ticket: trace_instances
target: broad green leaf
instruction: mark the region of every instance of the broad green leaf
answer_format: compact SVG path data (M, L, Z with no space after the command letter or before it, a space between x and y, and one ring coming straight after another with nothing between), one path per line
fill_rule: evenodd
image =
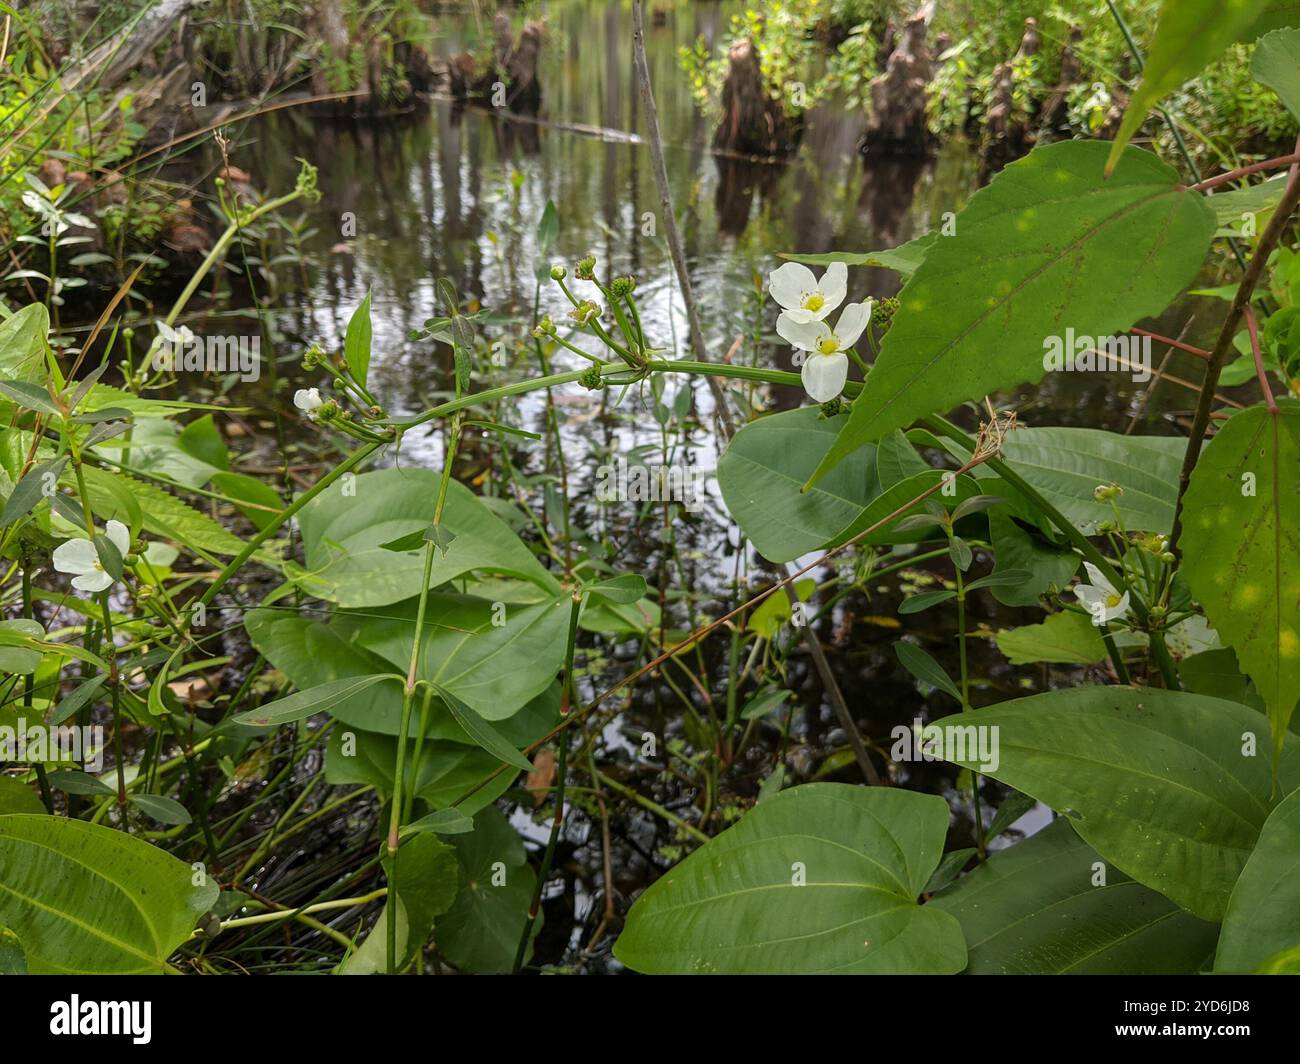
M43 304L32 303L0 322L0 377L43 385L47 378L46 353L48 349L47 338L50 326L48 312Z
M1300 468L1300 402L1283 399L1275 416L1262 404L1236 414L1223 425L1199 458L1184 500L1182 573L1211 625L1235 651L1240 664L1268 706L1276 758L1300 693L1300 516L1297 472Z
M1089 616L1073 612L1058 612L1047 616L1043 623L998 631L996 638L997 646L1014 666L1042 662L1068 664L1090 664L1100 662L1106 655L1106 648L1101 635Z
M649 974L830 973L854 974L955 973L966 965L966 948L955 918L917 900L940 861L950 816L946 801L936 796L886 788L866 788L835 784L807 784L772 796L657 880L634 904L614 953L626 966Z
M764 417L742 428L731 441L718 466L718 483L729 512L762 556L776 563L790 561L825 545L855 521L877 495L874 448L866 448L806 493L799 489L822 460L845 419L822 419L819 407L806 407Z
M508 789L516 774L506 771L491 775L502 766L497 759L478 747L440 740L427 740L422 747L419 763L414 764L413 751L409 751L406 763L404 792L412 793L435 811L453 806L470 816L490 805ZM331 785L358 784L372 786L386 797L392 794L396 751L396 737L347 728L336 728L330 735L324 776Z
M1296 790L1273 810L1263 827L1257 844L1233 889L1224 920L1215 963L1216 971L1246 973L1258 971L1277 953L1300 948L1300 832L1300 790Z
M886 489L917 474L926 472L931 468L901 431L895 430L881 439L876 449L876 466L877 480L881 490Z
M45 810L40 799L32 786L10 776L0 774L0 815L24 813L43 814Z
M400 685L404 679L400 675L386 673L340 679L298 692L237 715L232 718L235 723L255 727L271 727L302 720L319 712L327 712L340 703L386 681Z
M1057 820L1032 837L995 854L929 903L958 918L969 948L968 974L1191 974L1203 969L1214 950L1218 927L1180 910L1173 902L1103 862L1064 820Z
M812 254L781 254L781 258L814 266L826 266L834 262L843 262L849 266L868 266L886 268L896 271L904 278L910 277L924 260L927 252L939 237L939 233L935 231L923 235L895 248L863 253L843 253L839 252Z
M1096 501L1093 493L1098 486L1115 484L1124 492L1114 501L1127 530L1167 533L1172 529L1179 474L1186 444L1182 438L1127 436L1095 429L1051 427L1017 430L1004 438L1002 457L1016 472L1081 531L1093 535L1099 523L1116 519L1110 503ZM1034 524L1043 521L1042 516L990 471L980 468L974 473L986 491L993 482L1018 516Z
M1214 237L1215 217L1201 196L1181 187L1178 172L1149 153L1129 148L1112 178L1102 179L1105 143L1068 140L1041 147L1006 168L957 215L955 235L938 239L899 296L900 306L861 394L855 399L849 421L812 478L815 482L856 449L922 416L1011 387L1042 379L1046 340L1072 328L1077 335L1106 336L1121 334L1141 318L1159 314L1196 274ZM1126 262L1128 283L1114 285L1115 263Z
M1125 148L1149 112L1164 97L1178 88L1219 57L1241 34L1255 23L1267 6L1266 0L1163 0L1140 82L1126 109L1106 164L1106 173L1112 176Z
M399 849L395 858L386 858L383 863L391 884L395 877L396 891L391 893L366 939L355 953L340 967L341 975L360 975L381 973L387 971L387 924L389 903L397 905L395 947L396 971L403 971L415 960L430 934L435 919L450 908L457 892L459 871L455 851L432 835L426 834L409 839ZM396 876L391 873L395 864Z
M212 907L218 895L217 883L205 877L197 887L190 865L141 840L109 828L63 817L21 814L0 816L0 923L16 933L25 952L28 970L36 974L160 974L168 970L167 957L188 938L200 915Z
M1219 225L1227 225L1240 221L1243 214L1271 210L1280 199L1286 183L1286 173L1242 188L1236 188L1214 194L1208 200ZM1233 285L1226 294L1228 299L1235 294L1237 286ZM1253 374L1253 359L1251 369Z
M255 647L301 690L344 678L405 669L409 663L413 608L390 620L349 613L328 623L278 609L259 608L245 615L245 626ZM558 722L558 684L553 680L563 660L563 643L520 661L518 669L497 669L492 690L501 701L491 707L498 714L513 706L510 717L497 720L496 727L511 743L521 748L536 740ZM458 596L434 595L429 596L426 639L422 655L432 673L439 664L454 665L460 648L473 646L475 640L499 646L502 630L490 627L491 604ZM330 707L329 713L341 722L369 731L396 735L400 726L402 696L400 684L371 686ZM431 699L426 737L468 744L472 741L447 710L441 698ZM419 734L423 693L419 695L408 729L411 738ZM524 698L538 676L544 676L548 685L534 697ZM494 675L487 662L482 669L471 672L468 679ZM463 641L464 632L482 630L473 640Z
M484 719L496 722L512 717L551 686L564 661L571 601L556 598L532 605L497 608L494 604L465 596L437 593L429 595L417 679L427 680L466 703ZM362 611L341 616L338 623L351 631L350 641L403 669L409 665L417 602L406 601L375 612Z
M1179 678L1185 690L1241 703L1266 713L1266 708L1250 680L1240 672L1234 652L1231 648L1224 647L1202 651L1185 657L1178 665Z
M1273 89L1295 117L1300 118L1300 29L1285 29L1272 32L1259 39L1256 45L1251 65L1252 77Z
M1072 549L1056 546L1037 534L1034 530L1022 527L1011 515L999 509L989 514L989 528L995 561L994 575L1017 570L1028 574L1024 579L1011 584L991 584L992 596L1002 604L1012 606L1034 605L1053 586L1059 589L1067 586L1078 568L1081 559Z
M435 937L444 958L459 970L475 974L497 974L510 972L523 931L535 881L520 838L503 815L495 807L485 808L475 816L474 831L451 839L461 866L461 888L451 909L436 919ZM531 954L531 941L525 959Z
M643 598L637 602L624 605L604 602L589 602L580 615L579 627L586 631L610 634L639 634L657 629L660 625L661 611L658 603L648 598Z
M416 468L391 468L363 474L348 482L333 486L299 511L299 519L305 551L305 570L297 579L308 592L347 607L383 606L416 595L423 571L423 550L396 553L381 546L431 523L441 477L438 472ZM430 584L431 588L477 569L516 576L558 594L559 586L515 534L464 486L453 480L449 483L442 523L457 537L445 552L436 552Z
M976 711L975 724L996 730L999 764L982 771L1067 815L1082 838L1116 867L1205 920L1221 921L1233 885L1250 854L1269 813L1272 781L1268 760L1256 738L1264 723L1259 714L1241 705L1189 693L1118 686L1098 686L1058 690ZM1286 751L1282 761L1283 784L1300 782L1300 753ZM967 727L973 719L969 713L941 719L939 726ZM979 770L981 763L966 757L957 763Z
M349 370L356 381L363 386L367 383L368 371L371 357L372 339L371 306L372 292L368 289L366 295L351 317L346 329L344 354Z
M25 955L21 944L15 934L7 928L0 927L0 975L24 975L28 974Z

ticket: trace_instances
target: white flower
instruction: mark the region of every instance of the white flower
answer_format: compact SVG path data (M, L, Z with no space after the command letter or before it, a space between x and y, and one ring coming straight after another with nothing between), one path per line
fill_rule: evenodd
M868 300L861 303L849 304L842 312L834 330L822 320L804 322L793 320L786 312L777 317L777 333L797 348L808 353L801 371L803 384L810 397L818 402L828 402L839 395L847 378L848 366L847 350L853 347L870 321L873 302Z
M1127 613L1130 605L1130 596L1127 590L1121 594L1091 562L1084 562L1091 583L1080 582L1074 589L1075 598L1091 613L1094 624L1100 626Z
M53 563L56 571L75 575L71 585L78 590L94 593L108 589L115 581L101 566L95 545L90 538L79 538L62 543L53 553ZM106 526L106 536L124 557L131 546L128 528L119 521L109 520Z
M769 290L773 298L783 309L783 314L795 322L805 323L822 320L844 300L847 292L847 266L841 262L831 263L819 283L810 269L800 263L788 262L769 274Z
M156 332L148 354L154 369L161 371L175 371L185 348L193 342L195 338L191 330L184 325L175 330L164 321L158 320L155 324Z
M323 401L317 388L296 390L294 398L294 405L314 420L317 410L323 405Z

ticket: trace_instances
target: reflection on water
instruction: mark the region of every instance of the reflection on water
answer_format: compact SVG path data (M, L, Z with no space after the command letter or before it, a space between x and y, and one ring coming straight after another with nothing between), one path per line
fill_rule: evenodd
M507 366L476 366L476 389L537 372L529 336L536 301L559 321L570 307L550 281L536 294L536 225L548 200L559 208L560 232L552 258L569 263L593 251L602 277L633 273L646 333L671 356L688 354L686 323L666 251L631 59L630 11L623 4L551 3L541 66L542 106L537 121L443 100L401 122L332 124L284 110L246 128L233 157L268 191L290 186L300 155L319 165L322 201L307 208L314 228L308 283L275 318L280 354L293 387L309 385L292 355L313 341L340 348L346 320L371 287L375 343L370 383L393 413L413 413L446 398L450 378L449 352L406 337L439 311L434 279L451 277L461 295L495 314L485 331L515 353ZM712 357L721 358L739 335L747 338L737 359L790 369L789 350L772 337L775 312L761 303L757 281L777 264L776 252L862 251L895 246L940 224L972 194L979 166L965 143L949 142L930 160L866 160L855 150L865 120L827 105L808 116L798 154L781 163L760 163L712 153L712 119L700 114L677 67L677 49L699 37L722 40L734 3L679 5L663 26L647 27L649 56L664 133L671 186ZM625 522L614 537L590 501L596 467L614 453L661 442L659 427L631 400L615 411L615 393L557 392L577 525L600 542L618 541L618 566L644 572L652 584L693 596L671 609L675 625L732 604L732 581L745 571L758 584L772 579L761 560L738 558L737 533L720 508L715 483L704 515L682 521L672 550L663 549L656 520ZM825 634L828 654L858 717L878 740L926 703L893 655L898 588L883 586L839 604ZM1121 374L1050 374L1044 383L1006 397L1025 423L1089 425L1124 430L1141 386ZM807 710L793 729L806 748L823 752L843 743L813 673L799 662L788 677ZM979 703L1029 691L985 639L974 638L971 650ZM674 729L681 713L653 683L636 687L630 716ZM906 628L945 660L955 656L952 619L935 609ZM714 469L719 444L701 415L671 458ZM1172 432L1162 415L1192 405L1175 387L1166 385L1150 404L1139 431ZM855 269L850 272L850 298L894 294L899 280L885 269ZM972 605L972 624L993 629L1037 618L987 601ZM402 461L439 464L440 434L429 431L405 439ZM647 836L616 862L638 886L656 844ZM531 429L544 428L544 398L535 393L520 400L515 416ZM524 473L546 473L539 446L513 453ZM944 788L940 766L916 766L913 786ZM1179 333L1189 312L1184 304L1155 325L1166 333ZM470 23L449 26L443 54L462 49ZM708 391L683 377L667 387L693 387L696 413L708 410ZM800 393L776 388L771 405L796 406ZM1179 355L1168 369L1194 381L1200 375ZM340 227L346 212L356 215L356 236L345 239ZM560 350L552 368L576 368L581 360ZM935 695L931 719L952 708ZM266 397L251 390L239 400L265 404Z

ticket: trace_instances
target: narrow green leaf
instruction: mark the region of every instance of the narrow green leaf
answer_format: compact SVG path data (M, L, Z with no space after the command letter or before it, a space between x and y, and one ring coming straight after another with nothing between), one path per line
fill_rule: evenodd
M447 690L438 686L437 691L444 701L450 713L476 744L500 760L525 772L532 772L533 766L523 755L494 728L475 711Z
M930 654L920 647L903 639L894 644L894 649L900 661L913 677L948 694L960 703L962 702L960 691L946 673L943 668Z
M1254 24L1267 6L1266 0L1163 0L1140 83L1127 107L1106 163L1106 174L1112 175L1126 146L1149 112L1164 97L1178 88L1219 57L1246 29Z
M239 714L232 718L238 724L255 727L277 726L301 720L319 712L325 712L342 702L384 681L403 682L403 677L394 673L348 677L295 693L252 710Z
M371 358L372 338L371 307L372 293L368 288L366 295L349 320L345 336L344 355L353 378L363 386L367 384L368 370Z

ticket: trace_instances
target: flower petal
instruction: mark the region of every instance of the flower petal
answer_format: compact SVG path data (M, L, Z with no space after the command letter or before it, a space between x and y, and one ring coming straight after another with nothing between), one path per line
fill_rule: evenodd
M788 261L769 275L769 291L773 299L783 308L791 309L800 307L806 293L816 290L818 286L814 275L810 269L802 264Z
M824 313L828 313L838 307L843 301L847 293L847 265L842 262L835 262L830 265L821 279L819 287L825 301L824 308Z
M823 321L799 322L783 312L777 319L776 330L781 337L798 349L811 352L817 350L817 342L830 334L830 329Z
M839 396L847 379L848 365L848 356L838 352L830 355L810 354L806 360L801 372L801 378L808 395L819 403L827 402Z
M835 328L835 334L839 339L841 348L845 349L853 347L865 329L871 318L873 302L868 300L860 303L849 304L841 314Z
M294 405L299 409L310 414L323 404L317 388L300 389L295 392L294 399Z
M95 570L75 577L72 581L72 586L78 590L95 593L108 589L113 583L113 578L106 572L102 570Z
M57 571L68 574L81 574L93 571L98 560L97 553L92 542L87 539L81 538L67 541L54 550L52 557L54 567Z
M106 527L106 533L107 537L124 557L129 553L130 541L129 529L121 522L116 520L108 520Z
M1108 595L1118 594L1117 590L1095 565L1090 562L1085 561L1084 564L1091 583L1094 587Z

